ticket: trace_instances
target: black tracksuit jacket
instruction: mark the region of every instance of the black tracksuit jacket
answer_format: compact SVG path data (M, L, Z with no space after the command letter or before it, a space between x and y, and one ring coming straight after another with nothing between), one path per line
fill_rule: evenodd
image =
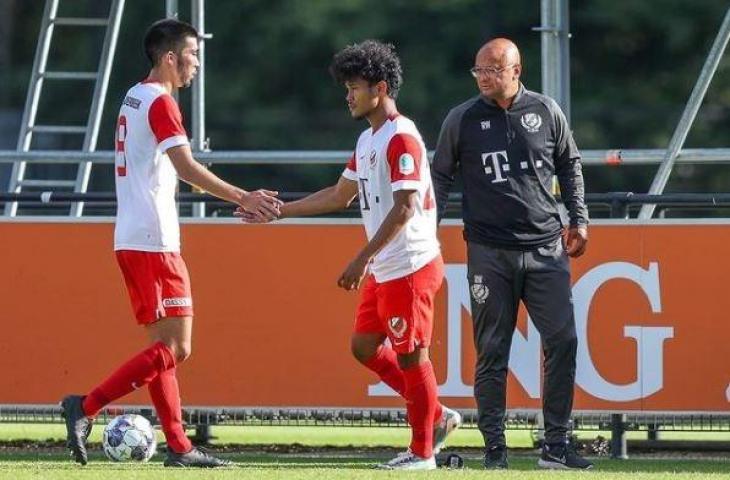
M452 109L443 122L432 166L439 218L443 216L449 193L457 171L462 175L464 189L463 204L464 236L466 240L506 249L531 249L552 243L557 239L563 226L556 201L552 192L552 177L557 175L562 198L568 212L570 226L589 223L584 198L584 186L579 153L564 115L555 101L548 97L526 89L521 86L510 108L506 110L484 96L477 96Z

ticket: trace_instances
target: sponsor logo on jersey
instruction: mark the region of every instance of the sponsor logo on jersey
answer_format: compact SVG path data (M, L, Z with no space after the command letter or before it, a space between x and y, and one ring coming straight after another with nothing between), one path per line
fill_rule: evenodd
M491 121L487 120L488 121L481 121L481 130L485 131L491 128Z
M483 153L481 156L485 174L490 176L494 175L493 183L499 183L508 181L505 176L510 170L510 166L507 151L502 151Z
M395 337L399 339L402 338L407 328L407 324L404 318L400 317L391 317L388 322L388 326L391 331Z
M538 132L542 124L542 119L539 114L533 113L527 113L521 116L521 124L525 129L528 133L534 133Z
M474 281L470 287L472 297L477 304L484 304L489 294L489 290L487 286L483 284L483 276L479 275L474 275Z
M415 169L415 161L412 155L405 153L400 156L399 161L399 170L401 174L408 175L414 173Z
M128 106L134 109L139 109L140 104L141 106L141 102L140 100L130 96L126 96L123 102L123 104Z
M189 297L174 297L172 298L166 298L162 300L163 308L186 307L192 307L192 299Z

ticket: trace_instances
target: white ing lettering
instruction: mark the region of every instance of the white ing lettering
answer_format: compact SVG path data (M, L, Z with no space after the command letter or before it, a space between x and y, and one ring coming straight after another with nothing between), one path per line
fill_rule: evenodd
M648 397L663 388L663 347L665 340L674 337L674 327L646 327L626 324L623 328L624 337L635 339L637 348L636 367L636 380L628 384L615 384L605 379L597 369L591 357L588 342L588 313L593 299L602 285L613 279L626 279L637 285L646 296L653 313L661 313L660 286L657 263L651 262L647 270L628 262L609 262L595 267L583 275L573 286L574 307L578 342L576 384L594 397L611 401L630 401ZM462 378L462 310L470 313L469 289L466 264L448 264L445 269L445 279L448 286L447 313L447 380L439 386L439 395L449 397L472 397L473 386L465 384ZM510 353L509 368L530 398L540 398L541 358L541 342L536 328L528 316L526 336L515 330ZM368 387L369 396L398 396L382 382Z
M661 306L658 264L652 261L647 270L627 262L610 262L595 267L585 274L573 287L575 302L576 327L579 340L577 362L576 383L597 398L614 401L629 401L648 397L663 388L663 344L665 340L674 336L674 327L647 327L628 325L624 326L624 336L635 339L637 346L636 381L625 385L614 384L603 378L597 370L591 358L587 338L588 316L590 301L602 285L612 279L626 279L638 285L649 301L652 313L661 313Z

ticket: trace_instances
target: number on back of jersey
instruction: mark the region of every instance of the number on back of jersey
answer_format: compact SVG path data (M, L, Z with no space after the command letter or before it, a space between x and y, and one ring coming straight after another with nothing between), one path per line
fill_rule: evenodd
M115 171L118 176L126 176L127 170L125 147L125 142L127 134L127 123L125 115L121 115L118 120L116 131L115 152Z

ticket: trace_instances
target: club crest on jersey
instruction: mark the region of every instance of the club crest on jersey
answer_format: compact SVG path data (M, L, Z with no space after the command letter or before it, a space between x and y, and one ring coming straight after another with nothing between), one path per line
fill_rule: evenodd
M483 284L483 276L479 275L475 275L473 284L470 287L472 297L477 304L484 304L489 294L489 290L487 286Z
M388 322L388 326L391 331L395 337L399 339L402 338L407 328L407 324L404 318L400 317L391 317Z
M371 168L374 168L376 164L377 160L377 154L375 150L373 150L370 155L369 160L369 164Z
M483 131L487 130L491 128L491 121L487 120L488 121L481 121L481 130Z
M400 156L399 161L399 170L401 174L408 175L414 173L415 169L415 161L412 155L405 153Z
M527 132L532 133L538 132L542 124L542 119L540 115L535 113L527 113L521 116L521 125L525 128Z

